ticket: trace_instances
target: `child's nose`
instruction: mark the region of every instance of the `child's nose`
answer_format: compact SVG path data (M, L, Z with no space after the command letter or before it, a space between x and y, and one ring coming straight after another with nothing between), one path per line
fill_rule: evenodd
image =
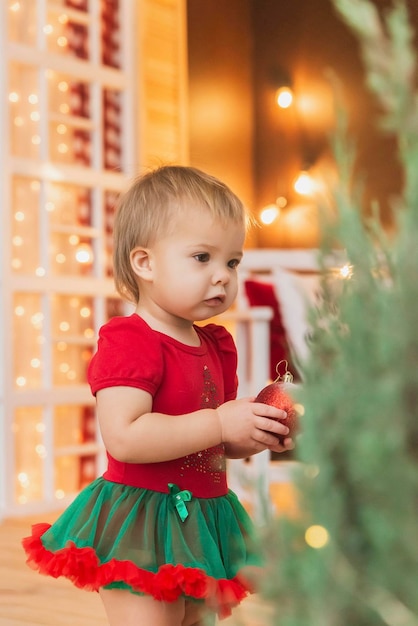
M214 273L213 278L213 283L216 284L221 284L223 285L228 283L230 278L229 271L225 268L220 268Z

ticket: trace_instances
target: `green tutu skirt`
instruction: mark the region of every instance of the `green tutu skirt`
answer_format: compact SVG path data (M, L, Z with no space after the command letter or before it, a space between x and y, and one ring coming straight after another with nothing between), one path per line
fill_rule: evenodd
M135 593L152 595L157 600L169 602L181 597L206 603L222 617L229 615L232 607L238 604L252 589L244 573L246 567L261 566L252 524L246 512L232 491L223 496L212 498L193 498L189 492L181 492L173 484L169 494L128 486L98 478L80 493L54 524L35 524L32 529L32 535L22 541L28 557L28 564L42 573L55 577L65 576L78 587L96 591L102 587L125 589Z

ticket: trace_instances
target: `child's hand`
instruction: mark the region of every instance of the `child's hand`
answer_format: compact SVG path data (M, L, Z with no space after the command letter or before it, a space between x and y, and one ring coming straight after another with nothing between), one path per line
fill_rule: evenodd
M281 452L293 448L293 441L285 436L289 433L288 427L277 420L286 418L285 412L272 406L255 402L251 399L229 401L216 409L220 421L222 441L234 450L244 450L248 456L266 449L276 452ZM283 445L278 442L278 434L285 437Z

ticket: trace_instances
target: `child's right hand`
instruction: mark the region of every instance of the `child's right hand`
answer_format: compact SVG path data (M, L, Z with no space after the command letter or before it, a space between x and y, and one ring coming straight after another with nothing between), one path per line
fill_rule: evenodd
M288 427L277 420L286 419L287 415L283 410L266 404L254 402L252 398L228 401L216 409L221 427L222 442L236 449L248 450L248 455L267 449L280 452L286 449L291 449L293 445L291 439L285 439L285 446L281 446L278 441L277 434L286 437L289 432Z

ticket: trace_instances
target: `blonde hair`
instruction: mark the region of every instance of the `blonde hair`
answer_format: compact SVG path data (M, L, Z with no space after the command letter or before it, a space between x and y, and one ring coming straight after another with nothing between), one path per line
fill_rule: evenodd
M160 236L169 233L173 226L174 218L183 206L196 207L196 210L207 209L214 218L226 222L231 221L246 227L249 219L243 203L231 190L228 186L216 178L195 168L183 166L163 166L138 178L119 201L115 218L113 267L115 286L121 296L136 303L139 299L139 290L136 278L131 267L130 254L135 247L140 246L148 247Z

